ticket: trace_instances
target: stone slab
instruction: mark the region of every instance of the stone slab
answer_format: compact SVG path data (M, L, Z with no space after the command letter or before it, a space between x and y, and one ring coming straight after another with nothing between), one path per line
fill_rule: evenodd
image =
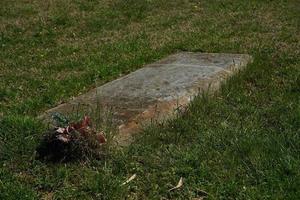
M49 110L41 117L47 119L54 112L59 112L67 115L74 110L74 107L81 105L86 105L90 108L95 109L100 102L102 108L107 109L112 109L113 113L113 117L119 132L116 140L121 143L129 143L132 133L137 132L142 124L146 122L150 119L159 119L171 116L178 106L186 106L192 98L201 91L209 90L212 91L217 90L221 82L236 71L242 68L251 61L251 56L243 54L220 54L202 53L183 52L171 55L157 62L148 65L134 72L96 88L87 93L77 97L69 102L60 105L54 108Z

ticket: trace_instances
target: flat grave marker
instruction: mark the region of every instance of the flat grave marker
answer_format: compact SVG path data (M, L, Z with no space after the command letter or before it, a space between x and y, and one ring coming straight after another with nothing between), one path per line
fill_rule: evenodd
M119 132L116 139L119 143L124 144L129 142L132 134L140 130L141 125L151 119L158 119L170 117L178 106L186 106L194 96L195 96L201 91L209 90L213 91L217 89L222 81L247 65L251 60L251 56L244 54L230 54L202 53L183 52L171 55L157 62L148 65L120 78L105 84L77 97L70 101L60 105L47 111L41 117L48 120L52 113L57 112L67 115L74 111L74 107L81 105L85 105L92 109L98 108L97 104L100 102L102 109L112 109L113 113L113 119L116 123Z

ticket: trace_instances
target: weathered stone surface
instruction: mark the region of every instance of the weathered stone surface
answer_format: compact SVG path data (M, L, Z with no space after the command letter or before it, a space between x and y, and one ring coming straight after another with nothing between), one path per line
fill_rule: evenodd
M251 59L250 55L236 54L213 54L184 52L172 55L155 63L147 65L140 69L127 75L97 88L85 94L80 96L69 102L49 110L41 117L46 118L53 112L60 112L66 114L72 111L78 104L87 105L91 108L96 108L97 102L101 103L102 107L107 108L112 108L114 113L113 117L118 127L119 131L117 138L118 142L128 142L131 134L139 129L140 125L150 119L165 117L173 113L174 109L180 105L186 106L192 97L198 94L199 90L207 90L209 87L212 91L218 88L220 82L237 70L245 66Z

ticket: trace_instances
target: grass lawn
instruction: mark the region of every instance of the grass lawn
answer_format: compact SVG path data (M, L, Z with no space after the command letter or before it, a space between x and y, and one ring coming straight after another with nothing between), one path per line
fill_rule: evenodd
M0 0L0 176L0 199L190 199L202 197L205 190L208 199L300 199L300 30L300 2L296 0L285 1L281 0L218 0L174 0L170 1L152 0L43 0ZM106 159L62 164L43 163L34 159L34 151L45 128L44 124L35 118L42 112L96 86L128 73L144 65L177 51L244 53L252 54L254 61L246 69L226 82L218 93L211 97L200 96L192 102L185 114L163 123L148 127L138 136L133 144L125 148L112 150ZM171 192L167 191L177 183L181 176L185 184L179 189ZM133 174L137 174L137 179L124 186L119 185Z

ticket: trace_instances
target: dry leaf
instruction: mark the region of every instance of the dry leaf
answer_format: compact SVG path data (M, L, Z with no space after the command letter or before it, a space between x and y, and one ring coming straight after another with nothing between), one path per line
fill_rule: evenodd
M65 133L66 129L61 127L60 127L55 131L62 134Z
M133 175L127 180L123 183L120 185L124 185L127 184L136 178L136 174Z
M65 134L61 134L57 136L57 139L65 143L68 143L71 139L69 135Z
M67 126L65 129L67 133L68 134L73 131L74 131L74 128L71 126Z
M104 135L104 133L102 130L101 132L96 134L96 138L99 143L101 144L106 143L107 140L106 139Z
M82 129L85 129L89 127L91 123L90 120L91 119L87 116L83 116L85 117L80 121L76 123L73 123L69 126L72 126L70 127L78 131Z
M202 195L203 196L208 196L208 193L206 191L202 190L198 189L200 190L197 190L197 193Z
M168 190L171 191L178 189L183 186L183 178L181 177L177 185L174 187Z

